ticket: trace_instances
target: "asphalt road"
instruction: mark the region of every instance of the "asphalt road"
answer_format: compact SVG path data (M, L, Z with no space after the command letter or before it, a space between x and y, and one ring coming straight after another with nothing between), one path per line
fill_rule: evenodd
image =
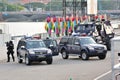
M51 65L47 65L46 62L36 63L34 63L30 66L26 66L24 63L20 64L17 62L17 58L15 62L10 61L12 62L7 63L6 60L1 61L0 64L0 80L111 80L111 73L107 73L108 72L111 70L111 52L109 51L108 50L106 59L102 60L99 60L98 57L93 57L89 59L91 60L85 61L84 61L77 57L78 56L70 57L69 59L65 60L62 59L61 55L53 57L53 64ZM101 77L99 76L103 75L104 73L105 75ZM120 32L119 30L116 32ZM106 72L107 74L105 74Z
M51 65L47 65L46 62L37 63L33 63L31 66L27 66L23 63L21 64L17 63L17 59L16 62L12 62L12 61L8 63L6 62L5 61L0 63L0 80L34 80L32 79L37 80L70 80L71 77L72 79L73 80L93 80L100 75L110 70L111 69L111 65L110 52L109 53L108 51L107 56L105 60L99 60L98 57L89 58L91 59L87 61L84 61L77 57L78 56L70 57L69 59L65 60L62 59L61 55L57 56L54 57L53 64Z

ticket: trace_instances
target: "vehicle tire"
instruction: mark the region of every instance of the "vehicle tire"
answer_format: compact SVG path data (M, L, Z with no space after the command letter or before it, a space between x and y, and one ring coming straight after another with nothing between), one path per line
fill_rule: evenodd
M46 60L47 64L52 64L53 60L54 59L50 58Z
M66 50L62 51L62 58L64 59L68 59L69 56L68 55L66 51L64 51Z
M27 65L31 65L31 62L28 56L26 54L25 59L25 64Z
M98 58L101 59L105 59L106 57L106 55L99 55Z
M22 63L23 61L20 56L20 55L17 56L18 59L18 63Z
M82 60L88 60L89 58L89 57L86 51L82 51L81 58L82 56Z

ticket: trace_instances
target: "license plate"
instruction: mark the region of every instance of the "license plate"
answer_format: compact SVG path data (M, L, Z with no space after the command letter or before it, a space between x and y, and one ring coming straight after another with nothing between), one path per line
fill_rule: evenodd
M44 58L46 56L42 55L38 55L39 58Z
M103 53L103 50L97 50L98 53Z

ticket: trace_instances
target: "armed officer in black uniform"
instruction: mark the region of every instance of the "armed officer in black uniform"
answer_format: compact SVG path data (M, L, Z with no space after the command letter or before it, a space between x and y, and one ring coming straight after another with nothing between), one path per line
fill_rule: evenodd
M7 51L8 49L7 54L7 62L10 62L10 54L12 56L13 62L15 61L14 54L14 50L13 52L14 46L14 45L12 41L8 41L10 42L7 42L6 47L7 45Z

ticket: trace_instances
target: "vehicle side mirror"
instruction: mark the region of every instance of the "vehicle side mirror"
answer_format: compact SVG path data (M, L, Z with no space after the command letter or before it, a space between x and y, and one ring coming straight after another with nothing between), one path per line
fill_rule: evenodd
M120 56L120 53L118 53L118 56Z
M75 42L75 45L79 45L79 42Z
M21 49L25 49L25 46L21 46Z

